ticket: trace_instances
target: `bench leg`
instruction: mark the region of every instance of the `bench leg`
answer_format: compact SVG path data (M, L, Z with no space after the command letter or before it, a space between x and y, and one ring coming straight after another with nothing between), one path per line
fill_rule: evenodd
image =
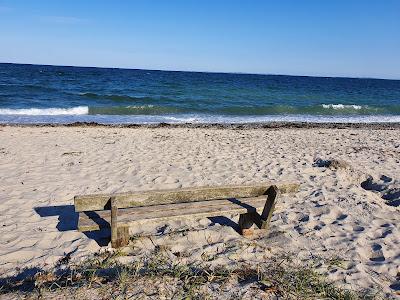
M257 212L247 212L249 213L241 214L240 215L239 220L238 224L239 223L240 232L243 236L248 237L252 235L253 235L254 231L253 226L256 222L257 218Z
M280 194L280 192L278 188L274 185L268 189L267 194L268 192L268 197L267 199L261 215L261 218L259 226L261 229L265 229L267 231L269 228L273 212L275 208L275 205L277 201Z
M126 226L118 226L118 207L116 199L113 197L110 199L111 203L111 242L112 248L119 248L127 245L129 241L129 228Z
M118 229L118 237L116 243L115 248L123 247L127 245L128 245L130 237L129 234L129 227L127 226L119 226Z
M254 232L253 225L257 225L260 229L264 229L266 232L269 228L269 227L276 202L280 193L278 188L275 186L271 186L267 192L268 196L262 213L260 216L257 212L250 212L240 215L239 220L239 224L240 232L243 236L248 237L252 236Z

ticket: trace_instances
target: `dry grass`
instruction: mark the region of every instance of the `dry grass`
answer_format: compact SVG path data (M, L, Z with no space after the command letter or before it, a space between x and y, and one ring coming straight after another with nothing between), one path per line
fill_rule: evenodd
M275 296L286 299L378 299L378 295L370 295L337 287L311 267L300 266L293 263L289 257L282 257L255 266L239 265L233 268L216 268L212 269L201 263L186 265L172 263L161 249L149 257L140 259L128 264L119 263L118 258L125 255L121 252L99 254L79 264L72 264L67 260L61 261L55 269L48 272L42 271L18 281L17 277L1 280L0 294L18 298L74 298L97 299L101 298L114 299L162 298L167 299L221 299L221 295L225 295L227 299L241 298L244 294L264 299Z

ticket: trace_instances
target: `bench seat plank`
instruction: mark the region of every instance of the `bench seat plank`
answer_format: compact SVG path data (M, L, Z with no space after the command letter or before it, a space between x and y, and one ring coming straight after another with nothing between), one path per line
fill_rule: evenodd
M299 184L293 183L267 183L263 184L230 186L206 187L196 187L179 189L121 193L111 194L100 194L76 196L74 198L75 211L77 212L102 210L111 208L108 207L110 198L113 197L117 200L118 208L123 208L158 205L163 204L186 202L193 202L207 200L225 199L231 197L243 198L264 195L270 186L275 184L282 193L296 192L299 188Z
M219 200L191 202L138 207L122 209L118 209L118 224L121 226L132 226L140 221L163 221L180 218L196 218L218 216L230 213L235 214L239 214L256 211L261 212L267 199L266 195L247 198L232 198ZM94 211L92 212L80 212L79 217L78 230L82 232L98 230L102 228L110 227L110 211Z

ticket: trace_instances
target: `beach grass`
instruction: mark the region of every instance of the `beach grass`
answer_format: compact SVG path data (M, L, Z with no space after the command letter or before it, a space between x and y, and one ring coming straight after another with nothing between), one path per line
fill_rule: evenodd
M342 300L369 299L382 299L378 294L372 294L365 291L357 291L343 288L330 282L326 276L316 271L311 265L303 266L294 263L289 255L272 259L258 265L238 264L232 267L211 267L201 263L183 264L171 262L167 255L161 250L150 255L126 264L120 262L119 258L127 255L121 251L100 253L79 263L72 263L68 261L61 261L54 270L46 271L40 271L21 280L14 278L3 280L0 290L0 294L25 298L49 298L66 297L77 298L81 297L88 298L133 299L151 297L169 299L217 299L222 292L227 299L239 298L245 294L263 298L267 297L278 297L282 299L338 299Z

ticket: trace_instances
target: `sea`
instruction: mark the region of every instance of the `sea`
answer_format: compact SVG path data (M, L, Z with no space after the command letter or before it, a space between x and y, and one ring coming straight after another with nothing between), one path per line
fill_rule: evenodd
M59 66L12 64L0 64L0 124L33 124L56 123L93 122L104 124L202 123L253 123L276 122L351 123L400 122L400 80L392 80L361 78L322 77L195 72Z

